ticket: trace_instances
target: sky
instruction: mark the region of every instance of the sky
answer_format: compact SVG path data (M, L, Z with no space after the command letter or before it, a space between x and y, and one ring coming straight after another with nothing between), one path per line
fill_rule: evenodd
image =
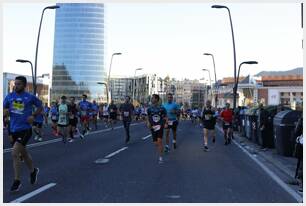
M209 69L214 80L212 58L202 54L207 52L214 54L216 66L217 79L234 75L233 47L228 11L224 9L211 9L212 3L202 3L105 3L105 43L105 68L108 72L111 55L115 52L121 52L122 56L115 56L113 60L111 75L122 75L133 76L136 68L144 68L136 74L147 73L173 77L179 79L185 78L194 79L208 78L208 74L201 69ZM302 44L303 32L301 25L300 3L228 3L222 4L230 8L233 23L237 60L237 70L240 63L244 61L258 61L258 65L244 65L241 69L241 76L257 73L261 71L281 71L288 70L303 66L303 55ZM16 59L21 58L30 59L34 63L36 40L41 12L44 7L54 4L36 3L3 3L3 71L31 75L30 65L15 63ZM55 15L55 10L47 10L44 17L40 40L38 62L38 75L45 73L51 73L53 58L53 46Z

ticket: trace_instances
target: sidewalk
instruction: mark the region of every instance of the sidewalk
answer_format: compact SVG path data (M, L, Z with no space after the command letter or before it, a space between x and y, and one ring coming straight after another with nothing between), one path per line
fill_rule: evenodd
M277 154L277 152L275 148L269 148L261 149L260 145L257 144L249 140L248 138L240 136L239 132L234 132L234 137L237 143L238 143L252 154L260 157L288 176L290 180L289 181L288 183L293 185L301 183L300 179L295 179L295 173L297 161L297 158L293 157L288 157Z

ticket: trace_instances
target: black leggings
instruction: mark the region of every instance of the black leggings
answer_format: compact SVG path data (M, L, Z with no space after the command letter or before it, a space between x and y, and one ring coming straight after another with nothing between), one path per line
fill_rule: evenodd
M130 123L132 122L128 121L123 121L123 124L126 132L126 136L129 138L130 137L130 133L129 128L130 130Z

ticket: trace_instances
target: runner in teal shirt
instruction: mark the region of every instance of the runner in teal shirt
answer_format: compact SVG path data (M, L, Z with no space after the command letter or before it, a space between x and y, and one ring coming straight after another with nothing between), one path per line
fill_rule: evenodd
M180 109L178 104L176 104L173 100L173 95L172 93L168 93L167 95L168 99L168 102L163 105L165 108L167 112L168 122L168 128L166 128L166 139L165 152L169 152L170 151L169 142L170 133L170 129L172 129L173 133L173 141L172 141L174 149L178 148L177 147L176 142L177 133L178 119L180 113Z

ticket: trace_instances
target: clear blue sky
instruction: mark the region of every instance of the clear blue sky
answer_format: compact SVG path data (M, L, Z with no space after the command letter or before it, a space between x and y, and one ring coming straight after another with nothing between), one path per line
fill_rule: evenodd
M106 68L108 72L110 57L113 52L122 52L123 56L116 56L113 61L112 74L133 75L136 68L143 67L145 73L156 73L162 76L169 75L176 78L184 78L199 79L206 75L201 69L205 68L213 71L212 61L210 57L201 55L205 52L213 53L215 56L218 79L233 75L233 55L231 33L227 9L211 9L211 3L107 3L105 16L106 28ZM241 61L254 60L259 61L258 65L245 65L241 71L241 75L255 74L263 70L287 70L303 66L303 56L302 43L303 33L301 25L300 3L230 3L225 5L229 7L231 11L235 35L237 58L237 69ZM26 74L30 74L29 66L15 63L16 58L28 58L34 62L35 47L41 11L45 6L54 4L34 3L4 3L3 8L3 32L4 42L3 49L4 71ZM46 12L41 35L38 66L38 74L51 73L53 58L53 44L55 12L51 10Z

